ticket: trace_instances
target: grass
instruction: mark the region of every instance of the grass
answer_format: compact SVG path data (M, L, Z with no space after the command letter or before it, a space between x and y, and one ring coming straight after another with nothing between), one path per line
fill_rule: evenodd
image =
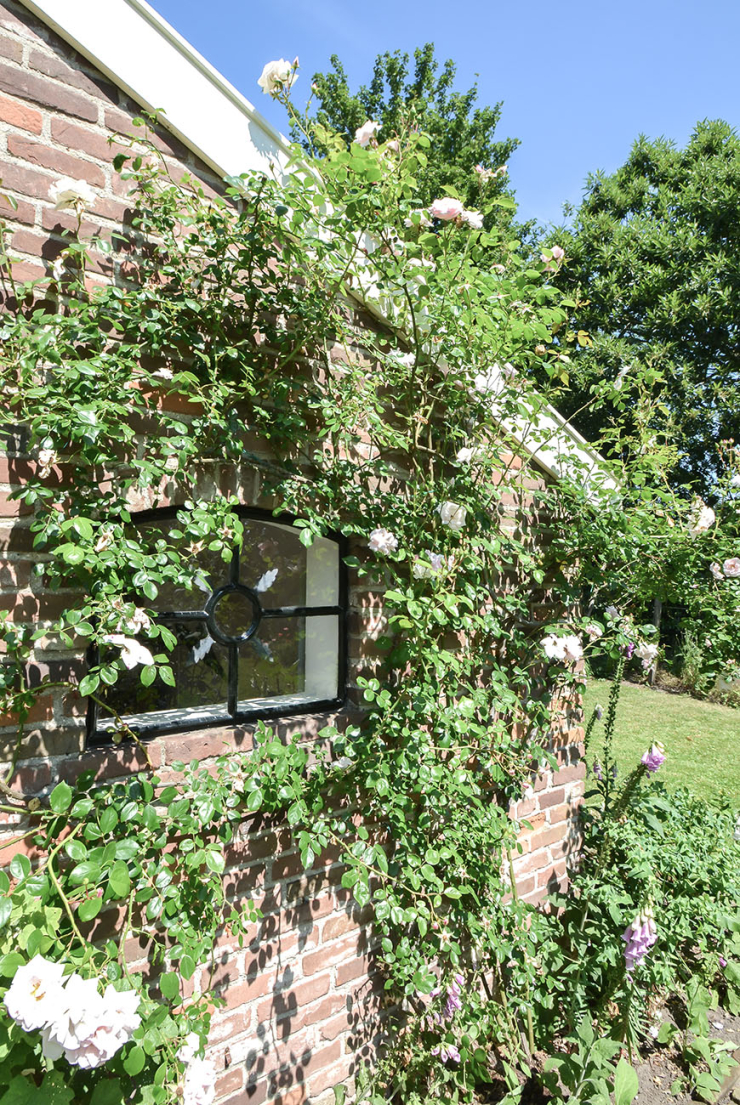
M660 775L671 790L684 785L698 796L709 799L718 797L723 789L734 805L740 806L740 710L695 699L685 694L674 694L640 685L623 683L617 713L614 750L622 775L630 771L653 741L661 741L666 748L667 760L660 770ZM600 702L606 710L611 684L605 680L590 679L584 697L585 717L587 722L595 705ZM596 723L590 744L591 758L598 758L604 721Z

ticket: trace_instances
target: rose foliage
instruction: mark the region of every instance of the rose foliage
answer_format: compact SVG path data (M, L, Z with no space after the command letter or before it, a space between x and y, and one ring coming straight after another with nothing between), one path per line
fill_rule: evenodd
M13 1105L40 1091L50 1101L97 1105L208 1101L215 1091L202 1054L218 993L207 981L217 939L253 940L257 914L247 893L235 900L225 852L241 822L258 812L286 816L308 870L332 847L347 866L341 882L371 914L380 964L398 1015L390 1037L407 1100L470 1100L477 1084L502 1076L515 1096L536 1045L547 1046L552 1027L534 1003L555 969L538 954L536 913L511 893L510 866L520 827L507 813L541 769L556 763L549 741L567 695L578 688L580 655L626 655L650 635L641 621L641 576L677 545L692 548L686 512L660 479L660 454L636 450L607 473L589 455L553 452L560 430L551 413L566 356L553 338L572 310L549 281L553 256L536 266L519 258L507 236L481 228L500 196L463 218L442 194L436 219L416 192L431 151L426 134L405 132L334 147L315 164L297 146L291 172L234 177L217 199L192 179L174 181L144 135L116 163L131 188L133 222L109 252L81 232L86 195L65 183L58 200L77 212L78 228L47 279L14 286L10 261L3 268L9 307L2 320L4 421L21 432L39 467L17 496L33 513L31 527L46 581L70 599L54 624L3 627L2 706L18 716L18 746L3 785L5 808L37 859L16 854L4 879L0 914L5 1012L0 1019L0 1076ZM147 771L116 784L99 783L88 773L30 802L14 785L31 707L50 682L31 683L28 666L41 637L73 651L101 644L100 659L68 692L100 701L128 668L146 685L175 679L168 659L176 639L151 606L163 585L197 591L198 554L205 548L228 561L243 536L237 497L203 490L217 464L259 479L276 512L295 515L304 543L338 530L362 552L346 560L363 585L384 590L386 624L356 685L365 701L363 720L340 732L327 727L311 754L259 725L253 750L222 756L210 772L194 763L169 779ZM47 984L27 969L38 956L87 984L87 1020L65 1036L55 1015L19 1013ZM179 524L164 536L131 524L134 504L159 505L175 486ZM295 64L264 75L265 91L287 101ZM534 493L526 488L540 454L561 473ZM149 971L132 974L126 956L130 946L148 946ZM386 319L362 330L363 357L355 357L359 308ZM111 263L116 278L104 285L86 278L100 261ZM109 1059L82 1065L106 1033ZM116 742L136 741L123 719L114 717ZM737 597L739 579L726 572L717 587ZM534 363L547 366L548 386L533 388ZM129 1012L105 1021L116 1002ZM50 1040L70 1043L59 1059ZM593 601L578 607L586 583Z

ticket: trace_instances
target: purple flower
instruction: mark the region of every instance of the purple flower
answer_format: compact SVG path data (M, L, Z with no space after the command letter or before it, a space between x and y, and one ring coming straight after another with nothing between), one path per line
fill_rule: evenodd
M651 908L648 907L636 916L624 932L622 938L625 943L624 953L627 973L631 975L632 971L640 964L657 939L657 931Z
M636 647L633 642L630 642L623 646L622 647L622 651L628 661L631 659Z
M443 1063L449 1060L459 1064L461 1060L460 1052L456 1046L451 1043L446 1045L439 1045L431 1050L431 1054L439 1056Z
M664 747L659 741L652 745L650 749L644 753L641 762L645 767L648 773L655 773L665 761Z
M720 955L719 958L719 966L724 969L727 965L727 961L724 957Z
M603 769L600 763L597 761L593 763L592 772L595 778L599 781L603 781Z

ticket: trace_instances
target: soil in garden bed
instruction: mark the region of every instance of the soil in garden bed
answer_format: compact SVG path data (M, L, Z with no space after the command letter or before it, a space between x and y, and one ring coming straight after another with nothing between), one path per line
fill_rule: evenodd
M676 1080L685 1076L685 1072L680 1063L680 1054L675 1048L656 1045L651 1048L643 1047L641 1060L636 1066L640 1086L635 1105L692 1105L701 1099L688 1093L671 1094L670 1087ZM734 1044L734 1057L740 1061L740 1017L731 1015L721 1009L709 1014L710 1036ZM525 1083L520 1105L544 1105L552 1100L549 1094L543 1089L535 1076ZM740 1065L729 1074L725 1089L716 1105L735 1105L740 1102ZM503 1078L500 1083L494 1082L482 1088L477 1099L478 1105L493 1105L507 1095ZM535 1057L534 1068L540 1068L547 1056L539 1054Z

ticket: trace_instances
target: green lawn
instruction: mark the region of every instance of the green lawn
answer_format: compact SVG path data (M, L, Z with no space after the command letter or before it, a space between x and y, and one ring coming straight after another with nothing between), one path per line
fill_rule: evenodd
M675 694L625 682L622 687L618 710L614 749L622 775L634 766L651 743L658 740L665 745L667 760L659 772L669 787L686 786L696 794L707 798L716 797L722 789L729 795L734 805L740 806L740 710L701 701L683 694ZM590 679L584 699L586 722L590 717L595 704L600 703L606 708L611 685L608 681ZM591 758L598 758L604 721L596 723L591 742Z

